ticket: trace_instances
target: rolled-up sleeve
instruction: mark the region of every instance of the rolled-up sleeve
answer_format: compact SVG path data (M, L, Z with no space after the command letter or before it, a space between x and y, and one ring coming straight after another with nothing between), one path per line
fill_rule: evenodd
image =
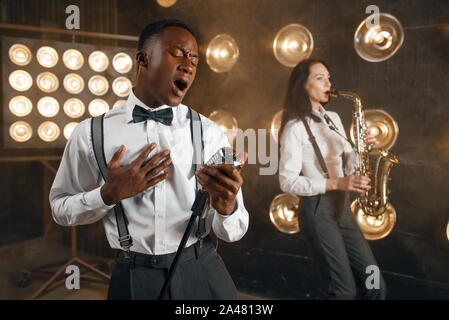
M303 138L300 129L301 123L294 121L289 121L286 125L280 138L280 150L279 173L279 181L281 190L286 193L301 196L311 196L319 194L324 194L326 191L326 178L312 178L300 175L302 170L303 160Z
M227 242L234 242L239 240L247 233L249 222L249 214L245 207L242 193L242 189L241 187L237 194L236 199L237 206L233 213L229 215L220 214L218 211L211 207L209 211L209 216L211 219L212 228L216 236L220 239ZM205 162L222 147L230 147L230 144L226 136L219 127L208 119L204 119L208 128L206 137L207 149L208 151L205 155Z
M51 207L53 219L57 223L64 226L70 226L88 224L93 223L103 218L115 205L109 206L104 203L100 191L102 183L91 149L90 132L90 118L83 121L75 128L66 145L60 165L50 191L49 199Z

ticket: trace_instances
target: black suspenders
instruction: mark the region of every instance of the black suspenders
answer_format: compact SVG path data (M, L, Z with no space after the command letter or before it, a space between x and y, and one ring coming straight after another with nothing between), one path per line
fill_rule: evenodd
M193 159L194 173L196 185L196 194L199 190L199 185L195 173L204 162L204 157L203 153L204 147L202 124L199 113L189 107L191 135L193 148ZM103 124L104 114L100 116L92 118L91 125L91 137L95 158L101 174L105 182L106 181L107 173L107 165L104 150L104 137ZM121 202L119 202L115 205L114 209L119 237L120 245L125 252L129 253L132 243L132 239L129 234L128 227L128 222ZM205 222L206 219L202 219L199 216L197 236L201 240L204 236L206 231Z

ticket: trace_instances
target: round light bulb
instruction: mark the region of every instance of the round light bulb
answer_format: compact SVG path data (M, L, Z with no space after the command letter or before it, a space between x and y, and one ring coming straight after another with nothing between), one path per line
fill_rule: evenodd
M214 37L210 42L207 48L206 53L206 59L207 63L212 70L218 73L229 71L234 65L238 61L239 51L236 41L230 36L226 34L221 34Z
M178 0L157 0L157 3L161 6L166 8L169 7L173 6L177 1Z
M60 130L57 124L53 122L49 121L47 121L43 123L38 127L38 134L41 139L46 142L50 142L54 141L58 138L60 134Z
M128 78L124 77L117 77L113 82L112 87L115 94L120 97L124 97L128 96L131 91L132 87L131 81Z
M90 78L88 83L88 87L91 92L92 93L98 96L101 96L107 93L109 86L107 79L103 76L99 75L95 75Z
M121 52L116 54L113 58L112 62L114 69L118 72L123 74L128 72L131 70L132 66L133 63L131 58L128 54Z
M84 64L84 60L83 56L81 52L75 49L69 49L64 52L63 56L63 60L64 64L68 69L72 70L76 70L80 69L83 65Z
M59 104L57 100L55 98L51 97L43 97L38 101L37 108L40 114L45 117L52 117L56 115L59 111Z
M53 92L57 90L59 86L59 81L55 74L54 74L50 72L43 72L38 75L36 81L37 85L41 91L46 92L44 93L49 93Z
M22 44L15 44L10 47L9 52L9 57L12 62L17 65L22 66L29 64L31 60L32 56L30 49L26 46Z
M32 103L29 98L28 98L24 96L16 96L11 99L9 103L9 110L16 116L21 117L26 116L31 113L32 109Z
M109 111L109 106L107 102L102 99L93 99L89 104L88 109L91 116L94 117L99 116Z
M15 141L20 142L24 142L30 139L32 135L32 129L30 125L27 122L23 121L17 121L10 126L9 131L10 135Z
M63 107L65 114L71 118L78 118L82 116L84 114L85 110L85 106L83 102L80 99L76 98L70 98L65 102Z
M63 133L64 137L68 140L73 131L78 124L78 122L69 122L64 128Z
M65 76L63 82L64 87L66 91L72 94L77 94L81 92L84 88L84 82L83 78L79 75L74 73L70 73Z
M12 88L13 88L18 91L25 91L29 89L32 85L33 81L31 75L27 72L23 70L16 70L11 73L9 77L9 82Z
M106 70L108 66L109 62L108 58L107 58L106 54L101 51L95 51L90 54L90 55L88 59L89 67L90 65L91 69L97 72L102 72Z
M51 47L47 46L42 46L37 52L36 56L39 63L40 64L45 67L48 68L54 67L57 63L59 58L57 53L55 49Z
M294 67L301 61L309 57L313 49L313 38L309 30L304 26L297 24L292 24L285 26L277 33L273 42L273 51L276 58L283 65L290 67Z
M237 134L238 126L237 120L235 118L232 114L226 111L220 110L215 110L210 114L208 118L216 123L223 131L227 137L230 144L232 145L233 141Z
M114 108L121 105L127 101L122 99L117 101L113 104L113 108Z

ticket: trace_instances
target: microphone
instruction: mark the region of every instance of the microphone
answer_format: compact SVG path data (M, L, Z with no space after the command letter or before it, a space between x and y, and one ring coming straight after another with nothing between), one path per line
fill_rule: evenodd
M229 147L222 147L207 161L205 165L211 167L215 165L224 163L233 165L236 169L240 170L243 164L243 159L241 155L237 155L233 148ZM209 196L208 192L201 188L198 192L194 203L192 207L193 214L199 216L204 220L207 216L208 210Z
M221 147L206 163L207 166L213 166L217 164L223 164L221 163L232 164L236 169L240 170L243 164L243 159L241 155L237 155L233 148L229 147Z
M193 211L177 251L169 270L167 277L164 283L158 298L160 300L164 298L166 294L169 285L178 265L179 258L186 245L187 241L190 236L195 220L199 217L202 219L206 219L209 207L209 193L201 188L196 195L194 203L191 209ZM211 166L222 163L231 164L240 171L243 164L243 159L241 156L237 156L234 150L230 147L221 147L204 165ZM199 231L197 234L200 243L200 247L202 247L202 243L206 230Z

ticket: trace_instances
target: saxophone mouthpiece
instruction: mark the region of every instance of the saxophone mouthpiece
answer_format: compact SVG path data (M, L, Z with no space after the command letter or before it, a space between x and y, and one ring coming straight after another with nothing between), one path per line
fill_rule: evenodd
M339 94L338 90L332 89L333 90L329 90L329 96L333 98L337 98Z

